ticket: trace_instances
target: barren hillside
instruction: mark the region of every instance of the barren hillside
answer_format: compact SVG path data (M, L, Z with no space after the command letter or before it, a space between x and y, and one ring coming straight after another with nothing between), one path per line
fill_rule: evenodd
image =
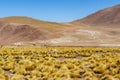
M120 5L116 5L118 6L115 6L98 11L98 12L88 16L86 18L78 20L68 23L63 23L49 22L38 20L32 18L15 16L12 17L0 18L0 44L11 44L13 45L19 43L23 45L25 44L29 45L34 44L38 45L45 44L51 46L49 45L62 46L120 46Z

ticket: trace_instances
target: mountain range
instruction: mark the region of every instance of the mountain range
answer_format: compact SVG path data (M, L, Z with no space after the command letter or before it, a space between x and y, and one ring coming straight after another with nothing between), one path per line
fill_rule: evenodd
M120 46L120 5L117 5L115 6L101 10L86 17L82 19L81 19L66 23L60 23L43 21L27 17L23 16L14 16L2 18L0 18L0 45L37 45L42 46L40 45L57 46Z

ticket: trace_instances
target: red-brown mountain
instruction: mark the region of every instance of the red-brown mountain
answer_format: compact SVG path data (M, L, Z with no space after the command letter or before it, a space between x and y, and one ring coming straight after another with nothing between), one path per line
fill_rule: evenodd
M120 26L120 5L116 5L118 6L115 6L101 10L84 18L79 20L74 21L73 23L78 24L84 23L85 24L95 26Z

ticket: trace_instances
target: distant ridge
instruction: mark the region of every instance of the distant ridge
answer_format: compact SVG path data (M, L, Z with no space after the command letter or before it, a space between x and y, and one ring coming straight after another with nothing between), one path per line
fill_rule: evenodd
M33 18L22 16L12 16L8 17L0 18L0 21L9 23L13 23L22 24L29 25L35 27L44 28L48 30L50 30L52 31L53 30L54 32L54 27L56 29L57 28L61 28L61 26L64 27L66 27L66 25L57 23L55 22L50 22L38 20ZM53 28L53 29L52 29L52 28Z

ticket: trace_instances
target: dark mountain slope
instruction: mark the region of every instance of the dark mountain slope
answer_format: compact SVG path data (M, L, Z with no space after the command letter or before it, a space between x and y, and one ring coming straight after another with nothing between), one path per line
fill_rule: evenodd
M83 24L98 26L120 26L120 5L116 5L118 6L115 6L101 10L97 12L82 19L74 21L73 23L78 24L85 23Z

